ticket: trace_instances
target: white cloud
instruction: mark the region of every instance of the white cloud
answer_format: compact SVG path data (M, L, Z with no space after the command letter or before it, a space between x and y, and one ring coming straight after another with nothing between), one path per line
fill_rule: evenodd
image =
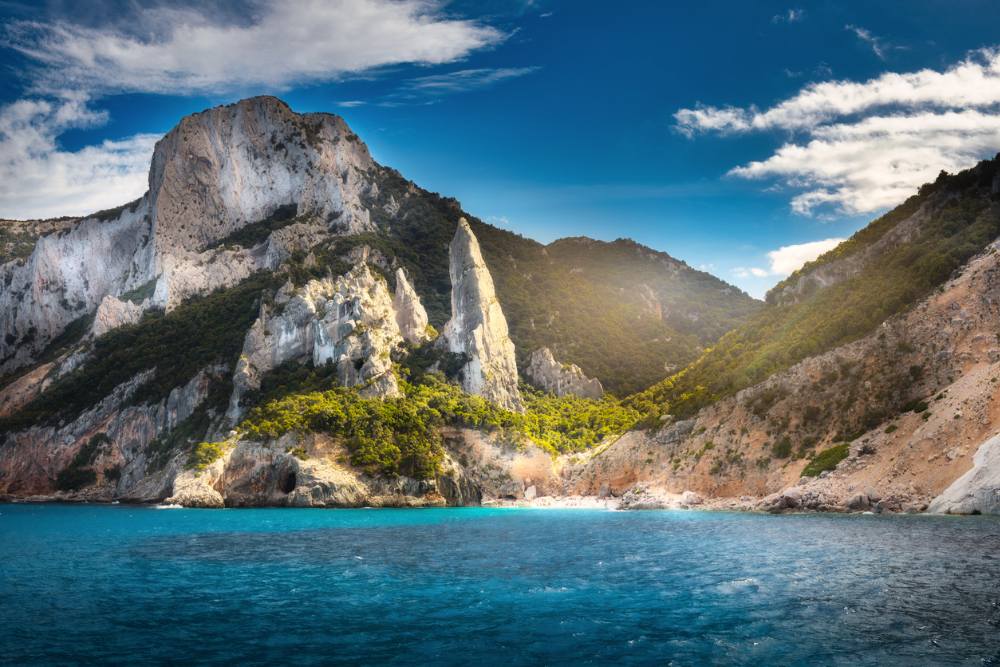
M781 14L776 15L772 17L771 21L776 24L781 23L794 23L802 21L805 15L805 11L801 9L792 8Z
M85 98L77 95L55 101L21 100L0 108L0 153L4 158L0 163L0 218L41 218L65 215L82 215L118 205L136 198L146 190L149 161L158 136L141 134L120 141L108 141L73 152L59 149L56 137L69 127L85 127L103 123L107 115L88 109Z
M789 275L800 268L806 263L833 249L846 239L840 238L830 238L824 240L799 244L784 246L767 253L770 263L770 274L784 276Z
M208 10L147 8L124 17L113 27L94 28L67 22L44 23L17 20L4 28L5 43L28 58L30 66L24 70L32 99L23 99L0 109L0 216L24 218L85 214L132 200L145 191L150 156L157 137L143 134L68 151L59 146L58 137L67 130L106 123L107 113L92 110L86 102L106 94L125 91L174 94L217 93L248 87L283 87L363 75L378 68L401 64L436 65L460 61L474 51L496 45L508 35L478 21L455 19L444 14L441 0L255 0L245 8L246 18L236 23ZM417 79L412 90L450 92L520 75L521 69L459 70L449 87L447 76ZM347 109L365 104L360 100L345 100L338 105Z
M770 268L765 268L753 266L747 267L736 267L731 271L735 277L742 279L756 278L781 277L789 275L800 268L808 262L833 249L846 239L840 238L829 238L824 240L784 246L767 253Z
M525 67L521 68L492 68L468 69L445 73L414 78L405 84L404 89L411 91L418 91L431 94L443 94L468 91L489 86L495 83L509 79L520 77L538 70L538 67Z
M364 106L367 102L360 100L347 100L345 101L341 101L337 103L337 106L343 108L354 108Z
M776 177L808 189L791 200L793 210L801 214L810 214L830 205L847 214L859 214L887 208L899 203L912 194L919 185L934 180L941 170L956 172L973 164L979 159L995 154L1000 146L1000 115L965 111L870 117L853 123L820 126L813 131L811 140L804 144L785 144L766 160L753 162L730 171L733 175L755 179Z
M766 277L770 274L766 269L755 267L737 267L733 269L733 273L736 277L743 278L755 277L760 278Z
M881 60L885 60L887 47L882 40L865 28L852 25L846 25L845 30L852 32L859 39L869 45L875 55Z
M133 34L66 23L17 22L8 28L10 45L40 65L35 84L39 90L82 88L92 91L136 91L160 93L217 92L249 86L285 87L292 84L331 80L385 66L404 63L439 64L460 60L475 50L497 44L506 37L501 31L478 22L445 17L438 2L430 0L271 0L260 5L253 21L246 24L222 24L194 10L154 9L145 11L140 31Z
M705 106L679 110L675 115L678 130L689 136L706 132L728 134L775 130L791 131L794 135L768 158L733 168L732 175L748 178L777 178L801 192L792 199L793 211L808 215L831 208L845 214L867 213L896 205L942 170L957 171L996 153L1000 145L1000 49L981 50L942 72L926 69L910 73L886 73L866 82L830 81L808 85L794 96L767 109Z

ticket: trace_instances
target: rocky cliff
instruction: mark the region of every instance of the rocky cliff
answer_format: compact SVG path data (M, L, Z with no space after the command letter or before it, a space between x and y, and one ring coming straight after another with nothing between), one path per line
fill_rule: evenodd
M262 304L260 315L247 333L233 379L234 387L227 415L234 425L244 412L242 402L248 392L260 389L260 380L263 375L289 362L307 362L315 366L334 364L339 384L350 387L359 386L364 394L381 397L398 395L399 389L391 368L391 357L404 340L398 321L410 322L421 307L416 293L408 292L406 302L391 298L385 279L375 274L364 261L342 276L310 281L298 289L288 282L276 293L272 305ZM402 310L395 309L398 302Z
M480 395L497 404L519 412L524 410L518 386L518 375L515 358L515 348L509 337L506 319L496 295L492 278L483 258L478 242L467 221L462 217L450 246L450 271L452 286L452 314L443 331L442 338L449 352L465 355L466 361L461 371L462 386L468 393Z
M369 172L375 167L364 145L339 117L326 114L296 114L278 99L261 96L187 117L156 145L150 171L149 190L141 199L115 210L102 212L65 226L38 239L31 254L0 265L0 279L5 287L0 297L0 375L28 364L73 321L93 313L106 296L120 297L148 285L152 296L147 307L171 308L188 296L235 284L258 270L273 270L295 250L306 249L325 233L356 233L373 229L362 199L372 187ZM235 232L285 210L301 225L293 234L274 234L252 248L221 248L212 246Z

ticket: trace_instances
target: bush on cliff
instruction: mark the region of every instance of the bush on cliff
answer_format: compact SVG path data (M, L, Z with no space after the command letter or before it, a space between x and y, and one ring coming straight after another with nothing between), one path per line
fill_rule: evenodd
M522 414L501 408L480 397L467 394L439 374L427 373L414 382L404 380L400 383L405 396L383 400L362 397L356 389L340 387L289 394L271 399L252 409L239 429L244 438L274 439L287 432L324 432L340 439L349 450L352 463L373 473L402 474L419 478L433 477L445 455L439 429L448 425L501 432L515 441L531 440L552 453L580 451L598 444L606 437L620 435L634 424L639 414L610 397L598 400L569 397L558 398L523 388L527 411Z
M802 475L812 477L819 476L822 472L834 470L850 453L850 446L846 442L829 448L816 455L803 470Z

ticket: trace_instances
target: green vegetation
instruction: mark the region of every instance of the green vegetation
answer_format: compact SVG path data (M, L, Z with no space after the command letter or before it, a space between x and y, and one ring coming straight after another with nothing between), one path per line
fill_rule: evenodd
M847 443L843 443L834 446L822 451L813 458L803 470L802 475L812 477L819 476L822 472L834 470L840 462L846 458L850 452L850 445Z
M300 221L296 216L297 210L297 204L281 205L270 215L265 219L245 225L223 238L209 245L207 249L229 246L236 246L250 248L266 240L272 232Z
M199 442L192 448L187 461L186 467L193 470L202 471L209 465L220 458L225 452L225 443L221 442Z
M90 467L103 449L111 442L107 435L103 433L98 433L89 439L77 452L68 466L58 473L56 480L56 488L61 491L75 491L95 483L97 478L95 471Z
M184 385L203 368L215 362L232 364L241 350L245 333L256 317L262 291L275 286L279 277L258 273L236 286L191 299L167 314L160 312L147 312L139 323L112 331L95 341L90 359L79 369L54 383L48 390L30 402L19 413L0 420L0 432L71 419L109 395L113 389L142 371L156 369L153 378L140 387L131 399L134 404L157 401L164 397L175 387Z
M447 426L461 426L501 432L516 443L529 438L552 453L579 451L596 445L607 437L621 434L633 424L638 415L609 396L599 401L572 397L558 398L525 389L527 412L522 414L505 410L477 396L469 395L437 373L425 373L416 382L400 381L405 397L383 400L362 397L357 390L339 387L290 394L267 401L252 409L239 429L245 438L276 438L287 432L325 432L341 440L350 453L352 464L374 473L402 474L420 478L433 477L444 457L440 428Z
M156 279L153 279L137 287L122 294L119 298L122 301L128 301L136 304L140 304L148 298L150 298L155 294Z
M815 267L866 248L924 203L931 217L909 241L885 249L876 260L866 262L855 274L831 286L805 294L797 303L773 304L754 315L745 324L722 337L715 346L682 371L628 400L632 407L654 414L670 413L678 417L688 417L706 405L756 383L806 358L867 335L890 316L904 311L947 280L953 272L1000 235L1000 209L994 205L989 186L1000 165L998 160L954 176L943 176L934 184L920 189L922 193L856 234L851 240L809 265ZM916 380L923 370L915 366L908 374ZM798 280L809 280L808 275L800 272Z
M774 458L782 459L786 459L790 457L792 453L792 441L786 436L785 436L774 443L771 448L771 453Z

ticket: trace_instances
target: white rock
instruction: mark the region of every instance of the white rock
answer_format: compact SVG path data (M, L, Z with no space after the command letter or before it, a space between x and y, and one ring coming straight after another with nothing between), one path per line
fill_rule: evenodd
M418 296L408 280L405 271L400 267L395 272L396 286L393 304L396 315L397 324L404 339L413 344L420 344L430 338L428 316Z
M995 435L980 445L973 459L973 468L956 480L942 493L929 504L928 512L943 514L969 514L977 512L987 514L1000 514L1000 435Z
M399 388L391 368L393 352L403 341L397 322L397 315L385 281L364 263L335 279L312 280L297 290L287 283L276 296L274 312L264 307L245 337L243 349L234 374L234 389L227 414L230 423L235 423L243 414L242 399L248 392L259 388L263 374L289 361L311 361L317 367L331 362L337 367L337 380L345 386L362 386L366 395L383 397L399 395Z
M122 301L112 295L106 295L98 307L91 330L93 336L98 337L109 331L119 327L138 322L142 315L144 308L143 304L139 304L128 301Z
M492 278L483 258L478 242L467 221L462 217L450 246L451 318L445 326L442 338L449 351L467 355L468 360L461 372L463 389L469 393L479 395L505 408L520 411L524 409L519 390L514 346L509 336L506 320L496 295Z
M535 385L544 390L557 396L575 395L587 398L599 398L603 396L604 390L599 380L588 378L577 365L560 363L554 357L549 348L543 347L532 353L526 375Z

